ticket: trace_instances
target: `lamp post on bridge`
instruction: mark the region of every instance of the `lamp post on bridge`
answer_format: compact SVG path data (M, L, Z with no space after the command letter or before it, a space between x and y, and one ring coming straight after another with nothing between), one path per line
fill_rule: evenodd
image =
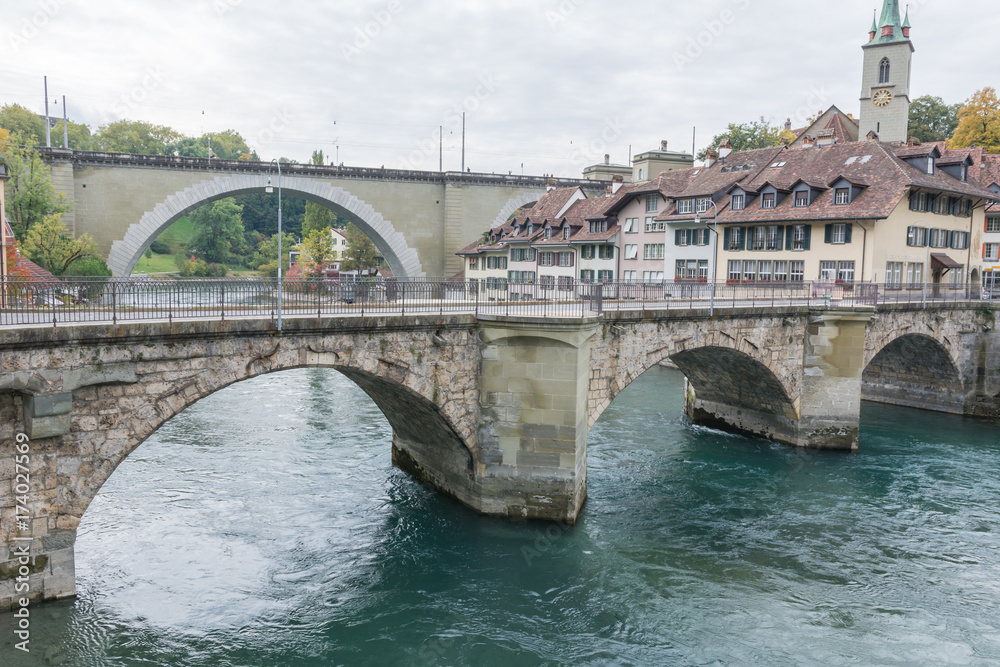
M925 257L925 262L922 269L923 288L922 303L922 308L926 310L927 290L927 281L929 270L929 249L930 251L929 227L924 227L924 244L926 248ZM914 222L914 226L919 223L926 225L929 223L921 219Z
M7 257L7 249L8 241L6 233L6 226L4 194L4 184L10 177L4 158L0 155L0 307L7 307L7 285L6 283L8 274Z
M282 329L282 305L283 301L282 282L282 219L281 196L281 176L280 161L276 158L269 163L268 174L268 181L265 187L265 193L273 193L270 176L271 164L277 165L278 208L278 263L277 267L278 287L277 329L280 333Z
M711 263L712 268L709 274L711 280L710 313L710 317L714 316L714 301L716 289L715 281L717 250L718 243L717 222L718 209L714 200L709 196L709 202L713 209L712 231L714 235ZM700 225L701 221L697 208L697 199L695 202L695 223Z

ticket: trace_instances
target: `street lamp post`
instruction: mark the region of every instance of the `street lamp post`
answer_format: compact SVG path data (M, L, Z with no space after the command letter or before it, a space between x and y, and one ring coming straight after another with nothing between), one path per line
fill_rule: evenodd
M929 252L930 248L929 241L929 228L924 226L924 241L926 249L925 256L925 262L922 269L923 288L922 303L922 308L926 310L927 290L927 281L929 270ZM923 223L921 224L927 225L928 223L923 220L918 220L913 224Z
M282 218L281 195L281 176L280 161L277 159L272 159L268 172L268 181L264 191L267 193L272 193L273 189L270 178L270 170L271 164L277 165L278 210L278 265L277 267L278 287L277 329L280 333L282 329L282 305L283 301L282 284Z
M717 251L718 244L717 221L718 208L711 196L708 200L713 209L713 214L712 229L714 236L711 264L711 270L709 274L711 278L710 305L710 317L714 316L714 301L716 289L715 279ZM701 221L697 208L697 199L695 202L695 223L699 225Z

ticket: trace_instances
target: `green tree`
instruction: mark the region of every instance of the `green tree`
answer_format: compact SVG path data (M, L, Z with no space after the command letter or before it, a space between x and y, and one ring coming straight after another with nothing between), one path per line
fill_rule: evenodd
M85 234L75 239L70 237L68 230L61 220L61 214L52 214L30 228L22 245L22 249L30 259L55 275L62 275L71 264L84 257L97 255L97 246L89 235Z
M242 209L233 198L224 198L201 207L190 216L196 230L195 235L190 244L190 250L196 253L208 263L223 263L231 259L233 255L244 255L246 250L246 244L241 216Z
M276 232L273 236L260 238L257 249L252 258L250 265L258 270L264 277L277 277L278 260L278 235ZM291 234L282 233L282 270L285 274L289 266L288 252L295 244L295 239Z
M242 216L245 228L249 235L258 232L266 236L271 236L277 232L277 191L269 194L261 191L238 195L234 198L243 208ZM304 218L305 200L297 197L293 197L283 194L282 199L282 231L300 236Z
M31 148L21 148L11 145L15 139L12 135L8 142L5 158L10 177L5 186L6 211L16 237L21 238L34 224L38 223L48 216L68 211L70 207L61 193L57 193L51 181L50 172L38 152Z
M101 126L94 138L94 144L97 149L110 152L158 155L169 155L168 147L182 139L182 135L171 128L142 121L120 120Z
M353 224L348 224L346 229L347 247L340 265L346 271L358 270L362 272L376 268L380 265L380 253L370 239Z
M18 104L7 104L0 108L0 127L8 130L11 134L16 136L14 143L19 143L28 146L45 145L45 127L44 120L35 113Z
M973 145L983 147L990 153L1000 153L1000 101L995 88L987 87L975 93L967 100L958 113L959 123L952 137L948 143L948 148L960 148L969 147Z
M62 276L97 277L109 277L113 274L108 267L104 259L90 255L76 260L68 266Z
M69 121L67 129L65 133L68 138L70 148L76 150L93 150L93 138L87 125ZM51 131L51 142L53 146L64 147L64 123L63 119L59 119Z
M307 201L305 205L305 214L301 230L303 238L307 237L314 232L322 230L328 230L333 224L336 218L332 211L328 208L318 203ZM312 164L317 165L324 165L324 159L322 150L312 152Z
M212 156L219 159L234 160L238 159L245 154L251 154L250 149L241 135L236 130L228 129L221 132L204 134L197 142L207 151L210 144Z
M702 149L696 156L698 160L704 160L709 149L716 149L721 142L726 139L730 140L733 151L740 151L771 147L779 145L781 141L783 128L771 125L761 116L758 121L738 124L730 123L726 131L713 137L709 145Z
M207 147L203 145L200 141L191 137L184 137L167 146L167 154L185 157L208 158L208 153Z
M335 256L332 236L328 228L320 230L315 230L306 236L302 245L302 255L299 261L304 275L315 276L333 260Z
M908 135L922 142L944 141L951 137L958 124L958 113L962 106L961 104L948 105L939 97L927 95L914 99L909 109Z

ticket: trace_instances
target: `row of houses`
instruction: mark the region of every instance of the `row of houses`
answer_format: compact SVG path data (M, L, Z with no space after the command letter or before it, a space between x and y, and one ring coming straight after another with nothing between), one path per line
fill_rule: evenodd
M458 252L465 259L465 278L493 285L530 283L568 291L576 281L716 281L758 283L806 281L877 282L892 286L930 282L960 284L977 283L1000 268L1000 155L985 155L981 149L946 149L942 143L912 144L849 140L824 144L816 141L756 150L711 152L704 166L663 172L654 179L634 184L612 183L605 196L588 198L580 188L551 189L535 204Z

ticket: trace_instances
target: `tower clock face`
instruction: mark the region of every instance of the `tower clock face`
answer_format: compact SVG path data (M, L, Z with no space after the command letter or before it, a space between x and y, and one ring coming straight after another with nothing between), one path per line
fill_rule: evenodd
M882 108L887 106L891 103L893 96L891 91L886 89L880 89L875 92L872 99L875 106Z

